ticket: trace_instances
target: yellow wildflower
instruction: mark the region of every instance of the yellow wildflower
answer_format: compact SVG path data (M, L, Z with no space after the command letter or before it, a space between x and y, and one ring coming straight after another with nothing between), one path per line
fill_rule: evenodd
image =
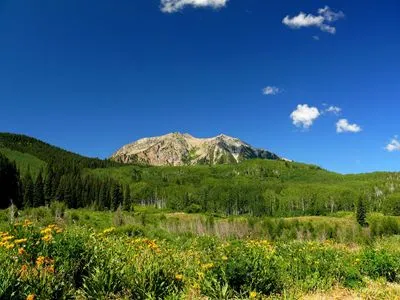
M14 248L15 244L13 243L11 243L7 245L6 248L7 249L9 250Z
M32 222L29 220L28 219L24 220L24 222L23 227L27 227L32 225Z
M20 270L20 276L23 277L27 275L28 270L28 266L24 264L24 266L23 264Z
M39 256L36 261L36 265L39 266L41 266L45 261L45 257L43 256Z
M27 296L26 300L35 300L36 296L35 298L35 294L31 294Z
M107 234L113 232L115 229L115 227L110 227L112 228L105 229L103 232L103 234Z
M21 239L19 239L14 241L15 245L16 244L26 243L27 241L27 239L25 238Z
M50 234L48 234L42 237L42 239L43 241L48 242L52 240L52 235Z
M212 263L206 263L208 264L203 264L201 267L206 270L210 269L214 267L214 264Z
M25 252L24 248L19 248L18 250L18 254L21 255L25 254Z
M3 236L2 241L5 241L3 242L8 241L14 239L14 236L6 235L7 236Z
M40 233L43 235L47 235L51 234L52 230L52 229L47 227L47 228L41 230Z
M176 273L175 278L177 281L182 281L183 279L183 275L181 274L177 274Z
M253 299L257 297L257 293L255 291L251 291L253 292L250 292L249 297L251 299Z

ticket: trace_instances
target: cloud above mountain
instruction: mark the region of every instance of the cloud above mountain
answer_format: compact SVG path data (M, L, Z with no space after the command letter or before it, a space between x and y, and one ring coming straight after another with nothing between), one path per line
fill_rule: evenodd
M220 8L225 7L228 1L229 0L161 0L161 11L165 13L174 13L180 11L186 7L189 6L196 8L204 8L208 7L216 9Z
M304 129L308 129L312 126L316 119L330 115L339 116L343 110L340 107L332 105L323 104L324 108L319 108L311 106L307 104L299 104L296 108L290 115L292 122L295 126L300 127ZM347 119L343 118L336 121L336 133L357 133L362 131L362 127L355 123L351 124Z
M330 33L331 34L336 34L336 28L331 24L345 17L344 13L342 11L334 12L330 7L326 6L324 8L320 8L316 15L309 13L300 12L298 15L292 17L288 15L282 20L282 23L292 29L297 29L309 27L318 27L321 31Z

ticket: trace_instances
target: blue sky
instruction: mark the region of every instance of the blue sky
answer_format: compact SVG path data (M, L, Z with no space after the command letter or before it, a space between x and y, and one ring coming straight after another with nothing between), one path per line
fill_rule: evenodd
M23 133L85 155L106 157L122 145L142 137L159 135L171 132L187 132L199 137L213 136L222 133L238 137L257 147L265 148L293 160L317 164L325 168L343 173L382 170L400 170L400 148L396 136L400 131L399 109L400 105L400 19L398 15L400 4L397 0L365 1L344 1L188 0L95 0L80 1L74 0L42 1L0 0L0 100L1 106L0 131Z

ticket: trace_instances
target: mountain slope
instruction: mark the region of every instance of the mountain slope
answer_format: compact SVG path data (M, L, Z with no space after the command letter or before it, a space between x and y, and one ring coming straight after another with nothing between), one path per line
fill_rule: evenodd
M281 158L274 153L261 149L255 148L239 139L227 136L222 134L211 138L198 138L194 137L189 134L173 133L157 137L145 138L124 146L111 156L112 160L123 163L141 163L158 166L167 165L177 166L184 165L236 163L249 159L259 158L279 160Z
M71 152L49 144L34 138L24 135L8 133L0 133L0 146L3 150L2 152L12 160L18 162L25 159L27 155L22 156L17 153L24 153L32 156L45 163L56 163L75 168L100 168L119 165L117 163L96 158L90 158Z
M35 179L40 171L45 169L47 164L43 161L32 155L27 153L23 153L19 151L13 150L6 148L0 148L0 153L7 157L10 161L14 161L16 164L18 169L23 176L29 172Z

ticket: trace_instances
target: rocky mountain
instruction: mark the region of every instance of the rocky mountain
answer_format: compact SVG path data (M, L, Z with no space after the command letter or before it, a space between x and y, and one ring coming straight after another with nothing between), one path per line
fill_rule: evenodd
M163 136L139 139L135 142L124 146L111 156L112 160L122 163L140 163L159 166L162 165L170 165L177 166L181 165L210 164L237 163L244 160L256 158L277 160L282 159L274 153L261 149L255 148L239 139L222 134L211 138L198 138L194 137L189 134L171 133Z

